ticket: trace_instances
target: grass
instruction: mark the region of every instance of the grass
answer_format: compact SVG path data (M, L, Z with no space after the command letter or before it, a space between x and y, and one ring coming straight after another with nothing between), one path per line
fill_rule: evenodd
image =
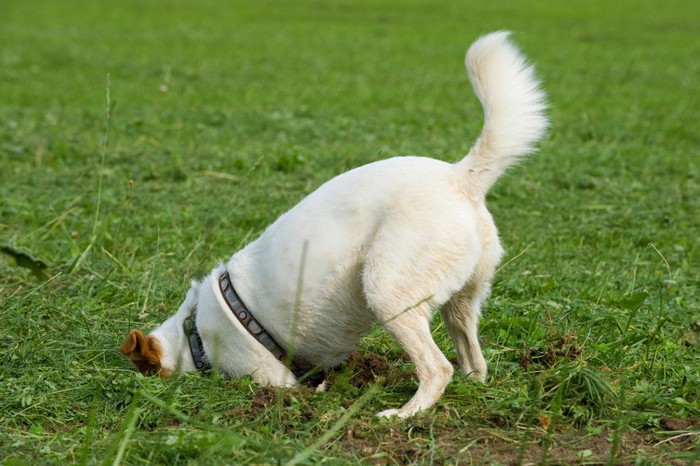
M6 0L0 22L0 337L0 460L5 464L234 464L241 463L354 464L692 464L700 459L700 307L698 299L700 210L699 39L696 25L700 4L684 1L557 2L549 0L493 2L356 1L352 2L77 1L40 2ZM466 152L481 128L481 110L464 77L463 52L477 35L497 29L515 29L515 39L537 66L551 103L552 131L541 152L507 175L492 192L489 201L510 260L499 272L480 329L491 376L483 387L457 375L436 407L410 421L378 420L372 414L404 403L416 388L411 366L390 338L378 328L367 337L352 362L335 374L329 393L261 388L250 381L187 374L167 380L141 377L115 349L133 326L151 329L177 308L190 282L259 234L271 221L328 178L350 168L392 155L419 154L454 161ZM454 350L438 318L433 325L436 342L454 359Z

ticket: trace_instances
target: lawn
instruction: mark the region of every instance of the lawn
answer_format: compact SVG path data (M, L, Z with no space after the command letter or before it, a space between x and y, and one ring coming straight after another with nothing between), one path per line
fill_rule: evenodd
M0 6L0 364L0 462L7 464L578 464L692 464L700 461L700 122L700 2L677 0L444 2L415 0L254 2L104 0L93 2L4 0ZM462 54L479 34L507 28L536 67L549 97L552 128L540 151L499 181L488 198L507 253L481 321L480 333L490 373L485 386L456 375L436 407L408 421L376 419L375 412L402 405L416 388L412 365L380 327L369 334L348 364L332 374L328 393L304 389L274 390L243 380L187 374L165 380L138 375L116 349L133 326L151 330L179 307L189 284L262 232L269 223L330 177L362 164L396 155L418 154L449 161L461 159L479 133L483 115L465 77ZM435 340L453 361L456 354L438 315L433 324Z

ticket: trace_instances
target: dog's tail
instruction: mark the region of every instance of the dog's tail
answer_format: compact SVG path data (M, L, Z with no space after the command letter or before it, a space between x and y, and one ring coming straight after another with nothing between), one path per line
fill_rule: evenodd
M484 125L480 136L465 158L455 166L465 175L467 189L474 196L485 196L489 189L503 173L521 157L533 151L536 143L544 134L548 126L548 120L544 113L546 106L544 93L540 88L532 66L528 65L519 50L508 40L509 32L499 31L479 38L468 50L465 61L471 83L484 109Z

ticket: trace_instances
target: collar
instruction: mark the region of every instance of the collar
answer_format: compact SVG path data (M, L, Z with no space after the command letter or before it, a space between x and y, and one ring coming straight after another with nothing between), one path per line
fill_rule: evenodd
M212 369L211 365L206 357L201 338L196 326L196 315L197 311L196 306L193 307L191 315L184 320L184 332L187 337L194 364L197 370L207 373L210 373Z
M223 297L229 308L234 315L248 332L261 344L281 362L286 365L298 380L312 386L317 386L321 384L325 378L324 371L319 372L316 367L303 368L288 355L282 347L276 341L273 337L257 320L243 302L235 290L227 270L219 277L219 288Z

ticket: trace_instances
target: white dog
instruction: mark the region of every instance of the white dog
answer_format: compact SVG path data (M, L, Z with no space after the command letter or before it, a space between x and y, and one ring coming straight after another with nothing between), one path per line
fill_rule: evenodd
M430 324L433 309L439 309L457 350L461 370L475 380L485 381L487 367L476 335L481 306L489 292L492 277L503 252L494 223L484 203L487 192L508 167L530 151L546 130L545 98L532 69L509 39L506 31L483 36L471 46L465 59L470 79L486 115L482 133L470 152L456 164L420 157L397 157L356 168L327 182L278 219L256 240L212 271L202 282L194 282L177 312L147 336L134 329L120 349L141 372L167 375L173 371L215 368L234 378L250 374L256 383L289 386L339 364L353 352L359 340L375 323L380 322L414 362L420 386L405 406L380 412L380 416L408 417L437 403L454 371L431 337Z

